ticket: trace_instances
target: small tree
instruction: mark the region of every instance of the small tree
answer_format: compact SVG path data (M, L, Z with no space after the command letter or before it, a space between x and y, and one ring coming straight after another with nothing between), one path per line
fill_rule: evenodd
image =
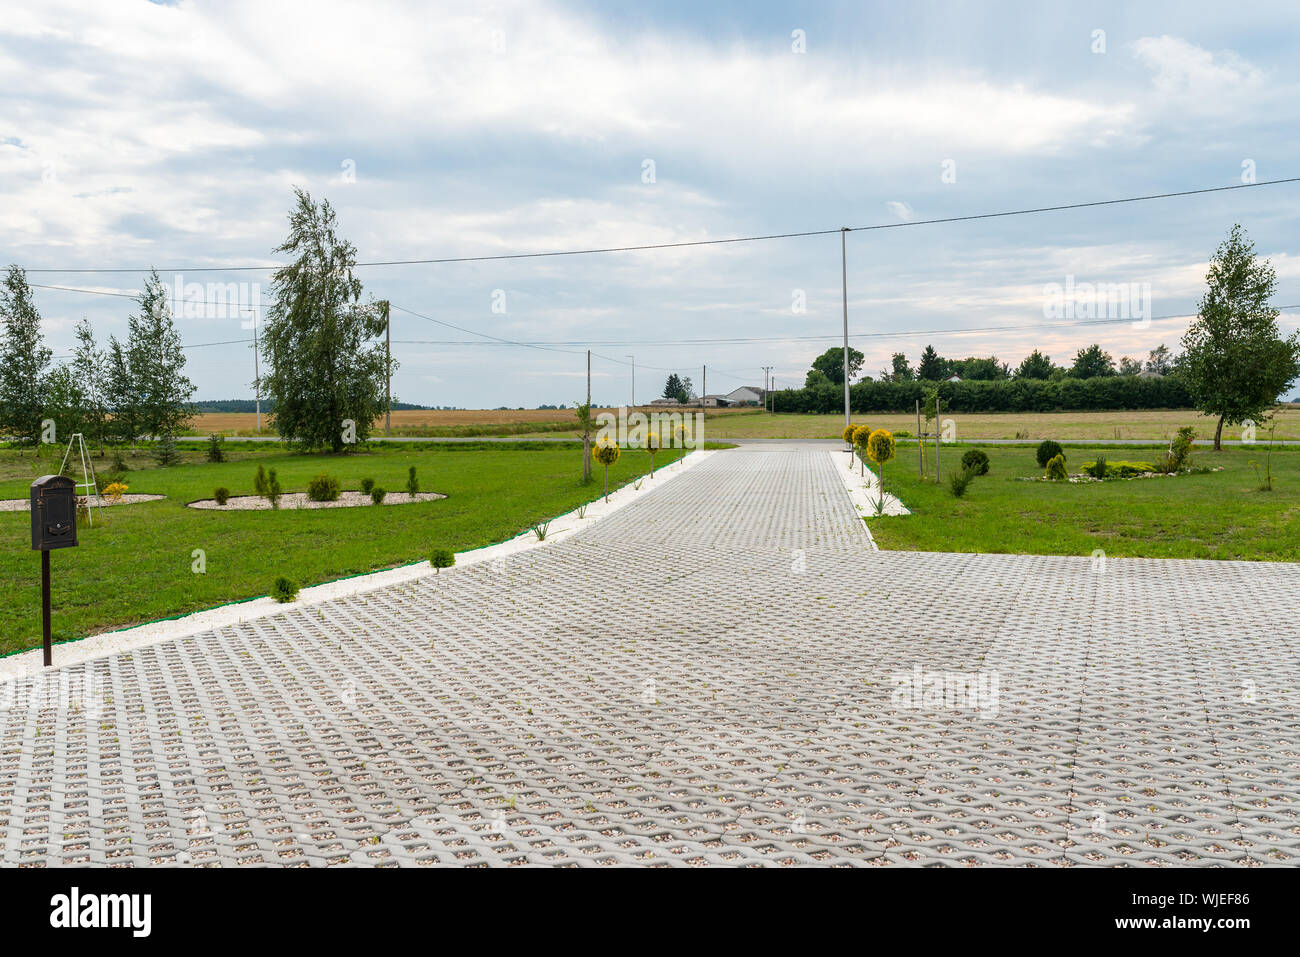
M949 374L949 368L947 360L940 356L932 345L927 345L918 364L916 371L916 378L923 380L935 382L945 379Z
M852 442L859 452L860 470L860 475L865 476L865 463L863 457L866 453L867 445L871 435L872 431L869 426L857 426L853 432Z
M419 483L416 472L416 466L410 466L408 470L408 476L406 486L409 498L414 499L419 492Z
M1080 349L1077 353L1070 371L1071 376L1082 379L1115 375L1115 368L1112 356L1103 350L1099 344L1092 344L1086 348Z
M45 373L52 359L52 351L44 345L41 329L41 320L23 269L11 265L0 287L0 320L3 324L3 338L0 342L0 425L21 440L29 439L38 447L44 410Z
M883 497L883 465L894 459L896 454L896 441L892 433L884 429L878 429L870 434L866 447L867 455L878 466L880 489Z
M858 426L850 424L845 426L842 432L842 439L848 447L848 450L851 454L854 441L853 436Z
M608 503L608 468L619 460L621 452L618 446L607 440L598 443L594 450L594 459L604 467L604 499Z
M385 331L385 314L374 305L361 303L362 284L354 274L356 247L338 235L334 211L327 200L317 205L305 190L296 189L288 236L275 252L287 253L294 259L272 275L273 300L263 335L270 362L263 384L275 405L275 426L283 438L308 448L324 447L340 453L347 445L342 426L345 419L353 421L356 441L365 442L377 416L385 410L386 355L381 338Z
M1050 356L1043 354L1039 349L1034 349L1020 364L1015 373L1015 377L1021 379L1040 379L1045 380L1049 378L1052 372L1052 366Z
M114 336L110 335L106 360L105 401L110 416L109 431L115 441L130 444L133 450L135 441L140 432L139 400L136 391L136 384L131 372L129 347L125 347Z
M583 440L583 484L588 484L591 480L591 434L595 428L595 422L591 412L591 404L589 400L585 403L575 403L575 408L578 426L581 431Z
M85 397L73 367L62 362L47 374L42 385L43 412L42 416L56 422L57 436L65 440L72 434L85 431Z
M88 432L96 441L101 458L104 453L105 430L107 421L106 392L107 358L105 352L97 347L94 337L93 328L84 317L76 327L77 345L74 358L74 369L83 400L83 430Z
M653 480L654 474L654 457L660 446L660 439L658 435L654 433L647 434L645 448L649 455L650 461L650 476Z
M1174 365L1174 358L1166 345L1162 344L1156 348L1150 351L1146 364L1146 371L1159 375L1166 375L1173 371Z
M829 382L835 385L843 385L845 380L844 353L843 347L837 346L829 349L814 360L811 369L821 372ZM848 371L850 380L859 373L865 357L862 352L850 346L849 351Z
M271 468L267 476L267 497L273 509L279 509L282 493L282 489L276 473L276 469Z
M196 388L183 373L186 360L180 337L173 322L166 290L155 271L151 274L139 299L139 314L130 317L127 365L133 382L141 429L155 438L175 434L193 416L194 410L190 402Z
M1235 225L1212 259L1207 276L1208 288L1201 301L1197 315L1182 338L1183 352L1178 367L1197 410L1218 417L1213 450L1220 451L1223 424L1238 424L1247 418L1259 419L1300 373L1300 332L1281 339L1277 324L1278 310L1270 304L1276 288L1276 274L1268 260L1256 260L1254 246L1240 225Z

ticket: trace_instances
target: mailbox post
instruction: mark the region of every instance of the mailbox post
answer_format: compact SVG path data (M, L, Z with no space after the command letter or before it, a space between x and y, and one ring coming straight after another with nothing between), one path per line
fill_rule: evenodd
M32 548L42 553L42 613L44 666L52 666L51 618L51 595L50 550L77 546L76 506L75 483L71 478L59 475L46 475L34 480L30 489Z

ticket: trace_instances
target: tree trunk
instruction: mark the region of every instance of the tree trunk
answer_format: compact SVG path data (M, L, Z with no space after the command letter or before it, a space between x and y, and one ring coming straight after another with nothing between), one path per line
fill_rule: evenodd
M591 477L591 456L590 435L590 431L584 431L583 437L584 449L584 467L583 478L584 484L590 483Z
M604 470L604 499L607 504L608 501L608 465L605 465Z
M1224 421L1224 416L1220 416L1215 433L1214 446L1214 451L1221 451L1221 437Z

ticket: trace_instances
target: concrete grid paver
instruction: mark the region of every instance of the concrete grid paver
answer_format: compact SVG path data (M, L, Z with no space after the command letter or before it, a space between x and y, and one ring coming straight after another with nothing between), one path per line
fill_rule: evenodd
M20 696L0 714L0 858L6 864L377 866L407 865L1046 865L1293 864L1300 860L1300 725L1296 681L1300 625L1277 609L1295 601L1295 565L1110 559L1101 571L1090 557L873 552L823 449L753 448L722 453L556 546L59 669L104 691L99 708L44 707ZM997 676L997 709L905 705L896 699L894 676Z

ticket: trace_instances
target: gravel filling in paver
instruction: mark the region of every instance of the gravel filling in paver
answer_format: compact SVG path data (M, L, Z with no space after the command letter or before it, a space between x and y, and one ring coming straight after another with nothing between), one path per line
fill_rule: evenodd
M1278 611L1300 582L1300 569L1290 564L874 551L824 448L724 451L567 540L510 557L56 669L47 685L13 682L0 709L0 861L8 865L752 865L1263 865L1300 863L1300 622ZM71 707L50 701L84 691Z
M149 494L124 493L118 500L103 495L101 500L104 507L134 504L165 499L165 495ZM30 498L20 499L0 500L0 512L11 511L30 511ZM90 503L91 507L96 507L99 503L91 498Z
M342 491L336 501L316 501L309 499L306 492L284 493L280 500L280 509L348 508L374 505L369 494L358 491ZM188 503L188 507L197 509L227 511L252 510L272 510L271 502L262 496L231 496L224 505L220 505L213 499L200 500ZM404 491L398 492L388 492L381 504L387 506L432 501L447 498L445 494L433 492L420 492L413 497Z

